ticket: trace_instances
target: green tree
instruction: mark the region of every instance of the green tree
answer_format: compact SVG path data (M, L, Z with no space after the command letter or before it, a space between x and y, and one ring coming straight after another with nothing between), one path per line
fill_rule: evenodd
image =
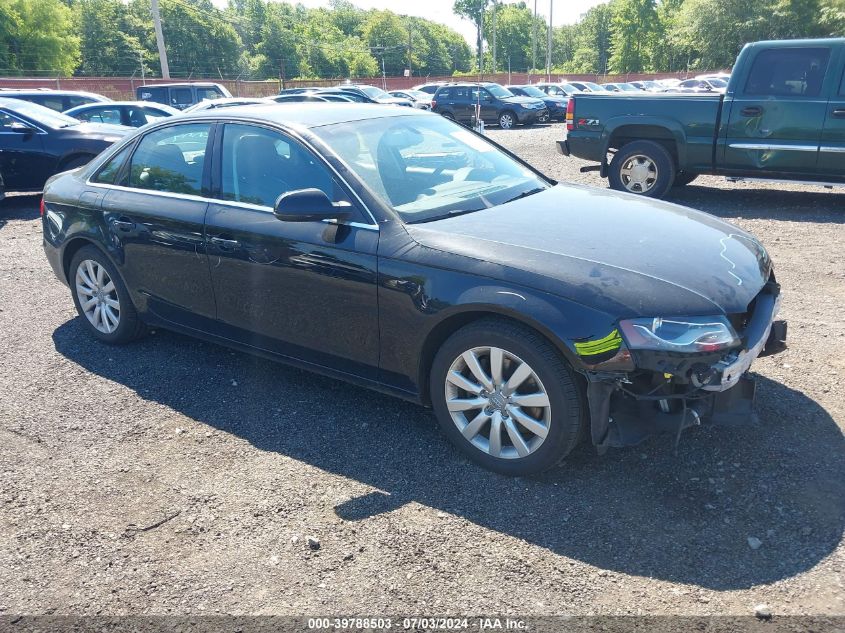
M77 0L73 7L76 12L81 44L80 49L82 62L76 73L85 75L96 76L119 74L128 75L140 72L139 54L143 57L143 48L138 38L124 31L124 18L127 12L125 5L118 0Z
M453 7L454 13L471 21L476 25L476 59L477 67L481 69L483 57L483 43L484 15L491 0L455 0Z
M641 72L650 65L650 46L654 43L655 28L658 23L656 0L613 0L611 6L613 14L612 23L611 50L610 67L614 73Z
M407 60L408 32L397 15L390 11L371 11L363 27L363 38L372 51L379 60L383 60L384 69L387 74L394 75L401 74L406 67Z
M231 24L223 18L223 14L214 7L209 0L163 0L160 4L162 22L171 74L175 76L214 77L238 75L242 44L240 37Z
M611 32L613 12L609 4L603 4L592 8L584 14L582 20L578 23L575 36L575 46L572 61L564 65L563 72L582 73L605 73L608 67L611 43Z
M496 19L497 65L499 69L507 67L509 60L512 70L526 70L530 65L532 50L532 37L533 15L531 10L526 5L524 1L509 5L497 4L495 10ZM485 18L485 29L488 43L492 42L492 30L493 11L488 11Z
M19 74L44 72L52 74L70 75L78 66L80 59L80 41L71 9L58 0L0 0L0 17L2 21L0 28L0 42L4 42L4 51L0 53L0 58L5 59L10 73Z

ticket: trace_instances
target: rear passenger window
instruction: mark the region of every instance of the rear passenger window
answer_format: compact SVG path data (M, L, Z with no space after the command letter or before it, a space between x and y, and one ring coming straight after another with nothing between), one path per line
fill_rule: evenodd
M116 184L116 179L122 167L131 148L131 144L119 152L102 167L92 180L94 182L104 184Z
M449 99L453 97L451 89L445 88L447 89L441 89L437 95L437 98L442 100Z
M167 127L147 134L139 143L131 160L129 182L129 186L142 189L197 195L201 194L201 187L206 148L211 124L195 123Z
M745 89L746 96L801 96L814 97L819 96L829 61L830 48L786 48L762 51L754 60Z
M90 98L75 96L67 96L67 107L68 109L82 105L92 102Z
M212 100L224 97L223 93L215 87L209 87L205 88L196 88L197 96L197 101L200 102L204 100Z
M119 108L101 108L103 109L91 110L81 114L82 117L86 117L85 120L93 122L120 125L122 121L121 116L121 112ZM81 118L79 115L77 118Z

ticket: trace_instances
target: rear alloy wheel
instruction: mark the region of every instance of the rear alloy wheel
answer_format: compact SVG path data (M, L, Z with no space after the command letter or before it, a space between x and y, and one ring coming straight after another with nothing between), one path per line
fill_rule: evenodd
M625 145L613 156L608 173L610 186L614 189L649 197L660 198L668 191L675 179L675 170L673 158L661 144L650 141L636 141Z
M88 331L96 338L106 343L115 344L125 343L138 337L143 327L126 288L114 267L101 251L92 246L85 246L78 251L73 258L69 269L69 277L74 303Z
M500 319L484 319L461 329L448 339L436 356L432 369L430 391L433 405L442 428L453 442L476 463L500 473L518 476L540 472L558 463L577 443L583 423L582 395L570 368L551 345L535 332L518 324Z
M505 129L512 129L516 124L516 117L512 112L508 111L503 111L499 116L498 121L500 128Z

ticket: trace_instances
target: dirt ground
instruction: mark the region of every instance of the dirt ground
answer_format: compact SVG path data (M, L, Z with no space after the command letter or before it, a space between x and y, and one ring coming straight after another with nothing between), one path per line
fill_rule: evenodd
M751 614L763 602L776 614L845 614L845 440L845 318L845 194L812 186L740 184L706 176L672 193L671 200L718 215L758 235L770 251L785 296L781 315L789 321L789 351L757 362L759 426L693 429L683 436L676 454L668 436L600 457L582 446L556 470L534 479L509 479L475 468L448 445L427 409L161 330L123 349L104 346L84 335L67 289L55 279L42 253L37 196L11 196L0 207L0 614L399 614L403 615L510 614ZM489 135L558 180L606 186L595 173L579 174L582 163L554 153L557 125L510 131L491 130Z

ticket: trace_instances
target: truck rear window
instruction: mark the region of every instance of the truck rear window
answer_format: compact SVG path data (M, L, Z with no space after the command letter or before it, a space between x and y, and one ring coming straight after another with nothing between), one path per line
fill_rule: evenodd
M762 51L754 60L745 89L745 95L766 96L798 96L815 97L820 94L827 68L830 55L830 48L779 48Z

